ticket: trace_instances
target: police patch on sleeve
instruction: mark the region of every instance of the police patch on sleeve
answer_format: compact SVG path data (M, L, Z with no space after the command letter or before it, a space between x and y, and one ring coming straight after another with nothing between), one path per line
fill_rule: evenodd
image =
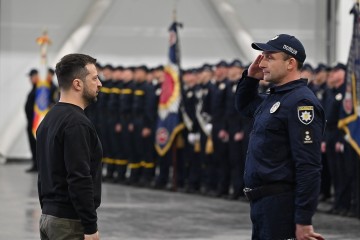
M310 124L313 121L314 117L314 107L312 106L299 106L298 109L298 117L301 123L305 124L306 125Z
M302 136L303 140L302 138L304 144L309 144L313 143L313 137L312 130L310 129L305 129L307 128L303 129L302 130Z

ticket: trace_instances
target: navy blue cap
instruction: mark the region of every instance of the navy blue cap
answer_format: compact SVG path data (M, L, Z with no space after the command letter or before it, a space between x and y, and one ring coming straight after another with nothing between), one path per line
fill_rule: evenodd
M303 71L315 72L314 71L314 70L312 66L308 63L307 63L303 65L302 70Z
M124 67L120 65L121 66L118 66L114 69L116 70L120 70L120 71L124 70Z
M232 61L229 65L231 67L236 67L243 68L243 64L242 63L239 59L236 59Z
M206 63L201 67L201 71L213 71L212 65Z
M333 66L331 70L342 70L346 71L347 70L347 66L342 63L338 63L334 66Z
M48 68L48 73L52 74L53 76L55 73L55 72L53 68Z
M319 63L317 67L315 68L315 72L316 74L322 71L328 71L328 67L324 64L323 63Z
M266 43L252 43L252 48L259 50L273 52L279 52L279 51L283 52L292 56L300 62L304 62L306 58L306 55L304 47L300 41L295 37L287 34L279 34L270 40Z
M110 64L105 64L107 65L103 66L103 69L107 69L114 70L114 66Z
M31 69L29 73L27 74L30 76L32 76L38 74L38 70L36 69Z
M142 70L146 72L148 72L148 68L144 65L139 65L141 66L138 66L134 69L138 70Z
M164 70L164 66L162 65L160 65L156 67L155 66L154 70L158 70L163 71Z
M226 61L222 60L221 61L214 65L217 67L228 67L228 63L227 65Z

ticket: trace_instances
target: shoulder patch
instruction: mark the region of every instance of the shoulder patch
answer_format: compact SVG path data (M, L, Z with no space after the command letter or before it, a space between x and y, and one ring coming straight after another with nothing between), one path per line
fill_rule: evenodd
M314 117L314 107L312 106L299 106L298 109L298 117L301 123L305 124L306 125L310 124L313 121Z

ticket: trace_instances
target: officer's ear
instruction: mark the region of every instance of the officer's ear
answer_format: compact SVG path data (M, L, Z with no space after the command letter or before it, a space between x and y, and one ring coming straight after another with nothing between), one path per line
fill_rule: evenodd
M297 61L296 59L291 57L291 58L288 59L288 64L287 68L288 70L292 70L297 69Z

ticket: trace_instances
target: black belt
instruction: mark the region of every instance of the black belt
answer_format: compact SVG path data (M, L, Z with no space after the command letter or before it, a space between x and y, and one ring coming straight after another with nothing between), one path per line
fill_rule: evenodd
M265 197L278 194L285 192L291 191L294 189L293 185L289 184L279 184L281 183L277 184L266 185L252 189L250 188L244 188L243 191L245 195L249 201L254 201L259 199Z

